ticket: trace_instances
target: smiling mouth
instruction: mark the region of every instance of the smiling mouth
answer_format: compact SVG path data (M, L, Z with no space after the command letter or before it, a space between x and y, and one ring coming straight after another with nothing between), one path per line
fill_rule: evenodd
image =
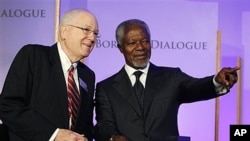
M83 43L83 45L88 47L91 48L92 46L92 44L87 44Z
M139 59L143 59L147 58L147 54L143 53L143 54L134 55L134 58Z

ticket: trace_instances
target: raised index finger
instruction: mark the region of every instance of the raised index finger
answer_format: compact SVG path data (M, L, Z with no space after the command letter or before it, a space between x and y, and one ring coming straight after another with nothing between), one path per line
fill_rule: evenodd
M237 67L231 68L227 70L227 73L236 73L239 69L240 71L240 67L238 65Z

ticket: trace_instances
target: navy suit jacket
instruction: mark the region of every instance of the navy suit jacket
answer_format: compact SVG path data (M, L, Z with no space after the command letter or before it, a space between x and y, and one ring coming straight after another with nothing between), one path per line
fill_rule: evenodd
M95 128L95 135L96 141L106 141L113 135L117 135L121 134L126 136L131 141L167 141L170 137L179 136L177 122L177 115L180 104L210 99L218 96L215 91L213 81L213 76L210 76L202 78L194 78L182 72L179 68L161 67L155 66L151 62L146 80L144 96L144 112L141 111L128 76L124 68L123 68L117 73L103 81L97 83L96 90L96 116L97 124Z
M69 129L69 124L67 92L66 84L56 43L50 47L38 45L26 45L19 51L11 65L4 84L0 100L0 119L9 127L10 141L44 141L48 140L57 128ZM81 62L78 62L77 68L80 85L80 93L81 97L79 114L77 118L76 125L73 130L81 134L83 134L91 141L93 138L93 111L94 103L93 99L95 83L95 76L94 72ZM80 84L84 82L84 87Z

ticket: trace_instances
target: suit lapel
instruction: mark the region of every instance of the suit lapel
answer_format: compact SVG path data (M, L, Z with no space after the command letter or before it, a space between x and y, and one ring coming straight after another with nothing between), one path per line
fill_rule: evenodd
M116 81L114 85L114 87L119 94L123 97L136 112L141 118L142 116L142 115L139 104L133 91L132 85L126 72L124 68L118 73L118 74L115 78L114 80Z
M159 68L152 64L150 64L150 66L146 80L146 86L144 96L144 116L147 115L151 107L152 102L154 98L157 93L155 93L159 91L158 90L162 83L164 79L163 78L161 75L161 70L160 72Z
M86 105L90 103L89 100L92 99L88 97L90 97L90 92L91 94L93 90L89 88L91 88L91 86L88 87L87 82L88 81L89 81L91 80L87 78L90 76L88 76L86 71L85 66L84 64L78 63L77 70L78 68L78 77L80 92L80 96L81 100L80 102L80 106L79 108L81 112L78 112L78 114L77 118L78 118L84 115L83 113L87 113L87 107L91 105ZM78 119L77 121L79 121Z
M62 110L61 111L64 117L64 127L68 128L69 126L68 121L69 121L67 105L68 102L67 97L67 91L66 84L60 60L58 50L56 44L51 47L50 56L50 61L51 65L50 69L52 80L53 82L54 80L55 92L54 94L58 95L57 97L61 104L62 105L58 105L58 110Z

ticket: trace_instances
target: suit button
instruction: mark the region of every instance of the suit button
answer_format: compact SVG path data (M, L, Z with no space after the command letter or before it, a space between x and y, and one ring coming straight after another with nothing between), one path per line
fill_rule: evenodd
M145 133L145 137L148 137L148 135L149 134Z

